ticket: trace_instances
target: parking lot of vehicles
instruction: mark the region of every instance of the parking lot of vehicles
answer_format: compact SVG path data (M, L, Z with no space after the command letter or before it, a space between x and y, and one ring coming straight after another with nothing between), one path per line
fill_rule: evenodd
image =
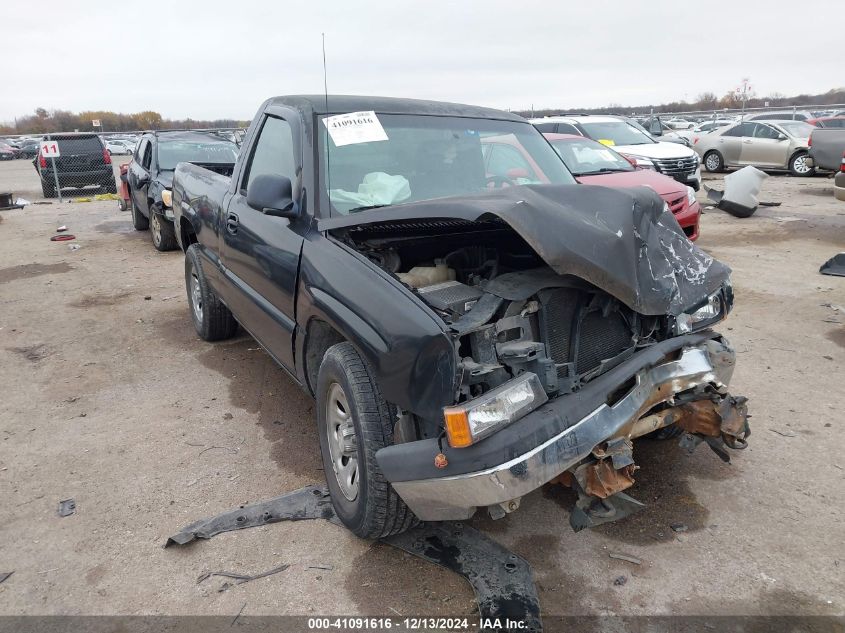
M177 248L177 240L173 222L174 216L171 189L174 171L179 163L188 162L201 165L219 173L231 173L238 150L235 144L214 135L198 132L163 132L146 133L141 138L127 170L126 179L129 191L131 216L134 228L140 231L149 229L153 245L159 252Z
M664 200L687 237L692 241L698 238L701 210L692 187L682 185L675 180L651 170L637 168L634 160L625 158L610 148L590 139L574 135L544 134L563 159L567 167L573 174L578 182L610 187L626 187L643 186L651 188Z
M639 166L656 170L698 190L701 183L699 159L694 151L682 144L661 142L654 139L640 127L633 125L623 117L595 115L587 116L557 116L531 120L542 133L553 133L576 134L590 138L611 147L620 154L636 159Z
M698 137L693 146L700 157L705 168L711 172L719 172L729 169L750 165L766 170L787 170L794 176L812 176L815 171L808 159L810 133L816 128L803 121L766 121L747 121L719 129Z

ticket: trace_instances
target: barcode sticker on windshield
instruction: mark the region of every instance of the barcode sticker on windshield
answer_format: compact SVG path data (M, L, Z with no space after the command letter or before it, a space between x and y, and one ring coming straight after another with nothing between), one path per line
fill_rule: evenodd
M388 137L374 111L364 111L333 116L324 118L323 121L333 142L337 147L354 144L388 140Z

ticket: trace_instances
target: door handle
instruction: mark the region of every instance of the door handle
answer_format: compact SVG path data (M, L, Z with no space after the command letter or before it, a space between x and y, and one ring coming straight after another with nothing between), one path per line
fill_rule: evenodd
M234 213L227 213L226 226L226 230L231 234L236 234L238 229L239 224L239 220L238 216Z
M752 140L750 139L746 139L748 140L743 140L743 143L746 144L752 144Z

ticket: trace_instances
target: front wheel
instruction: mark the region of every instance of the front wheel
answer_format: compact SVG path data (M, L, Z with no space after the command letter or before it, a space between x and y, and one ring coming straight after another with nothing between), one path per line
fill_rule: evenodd
M790 172L793 176L806 177L812 176L815 172L815 168L809 166L808 161L809 156L807 152L799 152L791 157L788 167Z
M375 455L378 450L393 443L393 429L395 421L391 406L384 400L366 362L349 342L333 345L326 353L320 366L317 383L317 420L324 470L335 513L347 528L361 538L379 538L403 532L415 524L417 520L380 471Z
M149 221L151 232L151 236L154 247L160 252L164 252L176 249L178 245L176 239L174 224L163 217L151 208Z
M725 167L722 155L717 151L711 151L704 155L703 163L705 168L708 172L714 173L723 172Z
M215 341L230 338L235 334L238 324L231 312L219 299L208 284L203 271L197 244L192 244L186 252L185 261L185 273L186 287L192 320L197 333L204 341Z

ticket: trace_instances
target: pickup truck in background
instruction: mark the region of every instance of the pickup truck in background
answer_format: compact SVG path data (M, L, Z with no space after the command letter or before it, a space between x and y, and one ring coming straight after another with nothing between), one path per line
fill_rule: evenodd
M420 520L463 520L485 507L495 519L518 509L521 497L552 480L575 488L578 498L569 520L575 530L618 519L643 506L622 492L634 484L633 438L657 432L678 436L689 451L704 441L726 462L730 448L745 448L748 429L746 399L727 392L736 357L727 340L711 328L726 318L734 302L728 268L690 243L662 199L646 186L620 190L577 183L555 151L536 129L518 115L485 108L418 100L323 95L273 98L262 104L247 133L231 177L185 162L177 166L172 185L175 234L185 254L185 279L192 321L200 337L211 342L232 336L240 323L316 402L317 428L325 473L336 515L357 536L374 538L401 532ZM509 162L490 158L484 139L505 139L537 167L531 177L513 175Z
M835 172L834 179L834 195L837 200L845 201L845 129L823 128L814 130L810 137L809 155L815 166L822 169Z

